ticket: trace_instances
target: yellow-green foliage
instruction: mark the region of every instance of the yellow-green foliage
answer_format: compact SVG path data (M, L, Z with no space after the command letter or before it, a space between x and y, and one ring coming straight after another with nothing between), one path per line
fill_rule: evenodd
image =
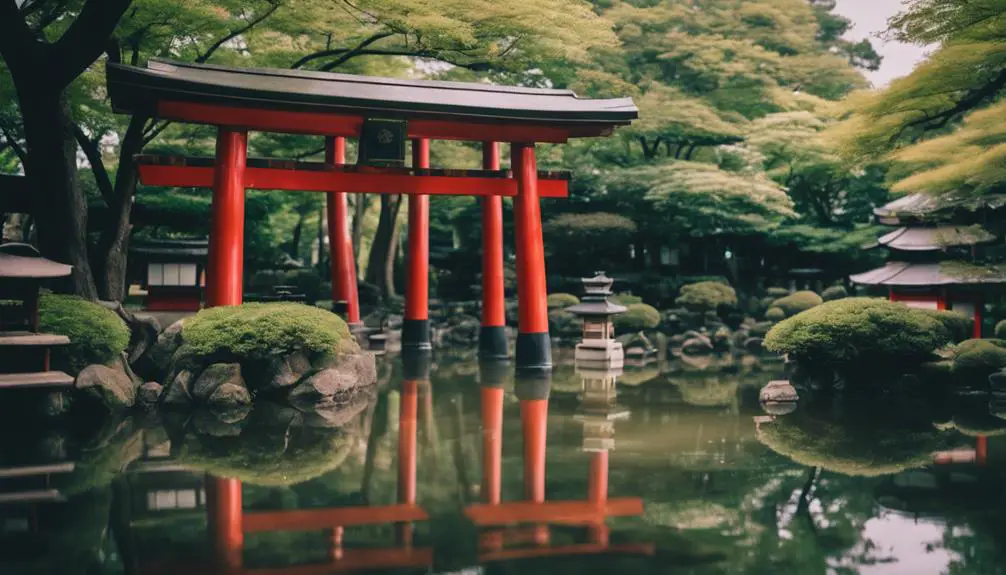
M749 329L749 333L753 336L759 337L763 337L770 331L773 326L773 321L766 321L764 322L759 322L752 325Z
M735 290L730 286L720 282L712 281L704 281L682 286L679 297L675 300L676 304L692 308L714 310L720 306L731 307L737 306L737 296Z
M547 306L549 310L560 309L581 303L580 300L574 295L566 293L555 293L547 295Z
M994 334L997 339L1006 339L1006 320L1002 320L996 324L994 330Z
M621 314L614 316L613 322L617 330L632 330L651 329L659 325L661 319L659 311L653 307L642 303L637 303L627 306L627 311Z
M786 314L781 308L777 307L771 307L765 312L764 316L766 321L773 322L777 322L781 321L786 318Z
M621 293L608 298L613 302L623 305L627 306L632 304L643 303L642 297L634 295L630 293Z
M238 358L262 358L301 350L311 353L323 354L337 351L340 346L352 341L348 327L343 320L333 313L311 306L286 302L280 303L250 303L237 306L224 306L206 309L186 321L183 330L183 340L192 353L200 356L221 355Z
M900 303L868 298L847 298L825 303L781 322L771 329L765 338L765 348L771 351L789 354L792 358L835 363L869 359L888 362L906 359L921 359L933 351L954 341L953 329L960 319L946 312L939 314L910 308Z
M819 305L824 301L821 296L812 291L798 291L787 296L780 298L773 302L772 307L780 308L785 313L786 317L790 317Z
M1006 340L994 339L970 339L962 342L956 346L955 351L954 368L955 372L978 375L991 373L1006 367Z
M931 464L933 452L940 450L946 444L935 430L915 431L897 426L864 425L860 422L848 425L804 415L799 412L759 426L758 439L772 450L800 464L854 476L870 477L890 474Z
M40 307L40 328L42 332L67 336L72 341L69 346L53 349L53 363L55 368L75 374L90 364L105 364L117 358L126 348L129 342L130 334L128 327L114 312L97 304L75 296L48 294L41 296Z
M765 290L767 295L772 297L772 301L779 298L787 296L791 293L789 289L781 287L770 287Z
M848 297L848 292L844 286L836 285L825 289L822 293L821 296L824 301L831 301Z

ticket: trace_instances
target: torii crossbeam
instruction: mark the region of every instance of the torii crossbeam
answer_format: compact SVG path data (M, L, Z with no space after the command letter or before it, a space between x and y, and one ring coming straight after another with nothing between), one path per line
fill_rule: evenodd
M244 193L248 188L327 192L334 302L345 302L348 322L359 323L355 264L347 224L346 193L389 193L409 195L406 305L402 338L403 349L430 350L428 317L429 195L444 194L482 196L483 250L483 301L479 351L482 358L508 358L503 297L502 197L514 197L519 311L519 332L516 351L517 368L543 370L551 369L540 202L541 197L565 197L568 192L568 175L537 171L535 142L562 143L571 138L605 136L639 116L632 99L582 100L569 90L493 86L488 84L391 79L295 70L249 69L153 60L145 68L116 64L107 65L108 90L116 112L145 114L159 119L218 126L216 156L211 160L138 157L141 182L149 185L213 187L213 201L206 302L208 306L240 304L243 290ZM401 137L413 140L411 169L377 169L345 166L345 138L361 138L367 126L390 121L401 128ZM327 137L325 163L247 160L247 131L311 134ZM483 170L439 170L429 168L430 139L477 141L483 144ZM510 171L500 171L499 142L511 143Z

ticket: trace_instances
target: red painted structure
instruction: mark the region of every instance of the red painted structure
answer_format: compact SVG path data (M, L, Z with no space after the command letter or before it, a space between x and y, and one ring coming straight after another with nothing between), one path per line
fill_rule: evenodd
M503 319L501 196L515 196L515 208L520 326L516 352L518 368L551 369L540 198L566 196L569 177L537 172L534 142L562 143L573 137L609 136L616 126L629 124L639 113L630 100L580 100L571 91L503 87L472 83L397 80L301 71L246 69L153 60L144 68L115 64L107 66L108 87L114 108L119 112L146 113L161 119L218 126L217 154L213 165L185 158L139 158L140 180L148 186L213 186L213 219L207 279L207 306L241 304L243 269L244 193L246 189L327 191L334 301L345 301L348 322L360 321L351 244L347 233L345 193L393 193L409 195L408 285L402 347L429 350L428 282L429 238L429 195L452 194L486 196L483 208L485 265L483 277L484 324L487 333L502 332ZM402 120L405 137L413 140L412 168L379 168L365 165L344 166L344 137L359 137L367 118ZM326 161L323 165L286 161L250 161L246 158L248 130L320 135L328 138ZM432 170L428 168L430 139L487 141L482 170ZM494 335L479 342L485 357L507 357L506 338ZM499 169L497 142L511 142L512 174Z

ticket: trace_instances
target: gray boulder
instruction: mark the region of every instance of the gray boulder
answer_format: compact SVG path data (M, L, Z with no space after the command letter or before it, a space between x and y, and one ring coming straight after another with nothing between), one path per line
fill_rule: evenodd
M775 380L768 383L760 390L759 397L760 402L765 403L771 402L776 403L796 402L799 398L796 390L792 384L787 380Z
M219 363L211 365L205 369L195 381L192 390L192 397L199 402L207 402L219 387L227 383L243 388L247 394L247 388L242 377L240 364L234 363Z
M357 418L359 414L367 408L372 397L370 393L358 393L350 398L347 403L337 404L328 404L312 406L308 408L301 406L302 424L307 427L324 428L340 428Z
M252 400L251 395L243 383L236 383L231 381L227 381L215 388L215 389L205 402L215 410L232 408L251 405Z
M339 403L347 400L354 394L375 384L377 377L374 356L363 352L343 354L333 359L319 371L292 388L288 396L291 400L303 403L325 403L332 402Z
M244 407L226 411L224 417L215 411L204 409L197 410L193 417L193 423L198 434L216 437L235 437L240 435L244 426L250 408Z
M714 347L709 338L701 335L696 336L698 337L692 337L683 342L681 350L683 354L695 356L698 355L706 355L710 354L714 351Z
M153 409L158 403L163 390L163 386L156 382L145 382L137 389L136 396L136 403L146 409Z
M308 373L313 369L308 357L303 352L296 352L289 355L271 359L263 371L264 377L260 379L248 373L247 383L257 390L269 391L291 387L297 383Z
M167 406L188 406L193 402L192 391L192 386L194 378L194 373L186 369L182 369L175 374L168 382L162 394L161 403Z
M133 406L136 399L134 385L128 375L121 370L102 365L95 364L86 367L78 375L74 385L76 389L82 392L87 397L94 400L110 412L117 412Z
M184 320L179 320L167 328L157 336L156 342L149 349L146 354L146 359L162 374L167 372L169 367L172 362L172 358L181 346L183 342L182 337L182 331Z

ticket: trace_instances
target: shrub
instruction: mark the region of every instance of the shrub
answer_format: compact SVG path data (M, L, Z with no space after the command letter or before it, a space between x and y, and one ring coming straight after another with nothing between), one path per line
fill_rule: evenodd
M630 293L621 293L611 297L610 300L616 303L627 306L633 304L643 303L643 298L639 296L634 295Z
M322 297L328 296L331 292L330 285L328 292L323 291L325 281L315 270L305 269L303 270L292 270L286 273L284 280L285 284L295 286L295 293L303 294L308 302L313 302Z
M781 322L770 330L765 341L766 349L779 353L785 353L796 359L835 363L872 359L887 363L908 359L921 360L933 351L953 342L953 333L938 316L907 307L903 304L870 298L847 298L822 304Z
M765 290L766 295L773 298L773 300L781 298L790 295L790 290L786 288L780 287L770 287Z
M825 301L831 301L848 297L848 292L844 286L836 285L825 289L821 294L822 299Z
M301 304L285 303L250 303L237 306L224 306L206 309L186 321L183 328L183 337L185 344L194 354L202 356L219 355L227 357L257 359L299 351L321 354L337 351L338 347L353 341L348 328L344 321L336 315L318 308Z
M547 306L549 310L562 309L580 303L580 300L574 295L566 293L555 293L547 295Z
M374 284L365 282L358 282L358 297L360 305L374 306L380 304L383 298L380 287Z
M748 331L751 336L758 337L765 337L768 332L770 331L774 324L770 321L766 321L764 322L759 322L751 325Z
M786 313L781 308L777 307L771 307L766 311L764 316L766 321L773 322L777 322L781 321L786 318Z
M824 299L813 291L799 291L778 299L773 302L772 307L780 308L786 315L786 317L791 317L797 314L822 304Z
M966 374L975 375L987 375L1006 367L1006 340L992 339L972 339L963 341L955 347L954 371Z
M737 296L735 290L728 285L714 281L704 281L683 286L679 296L676 300L676 304L692 308L714 310L721 306L732 307L737 305Z
M970 338L972 334L973 323L973 319L958 312L943 310L937 310L919 309L918 311L940 321L951 333L953 342L960 342Z
M1002 320L995 325L994 332L994 337L1000 339L1006 339L1006 320Z
M41 332L67 336L71 341L70 345L53 349L53 367L74 375L90 364L105 364L117 358L126 348L130 339L130 331L124 321L118 317L116 313L96 303L74 296L46 294L41 297L40 306L40 328Z
M581 323L576 315L559 308L549 311L548 315L550 332L554 335L568 337L574 337L580 335L582 330Z
M625 313L614 316L613 321L615 327L619 330L632 330L653 329L660 323L661 317L659 311L648 304L640 303L628 305Z

